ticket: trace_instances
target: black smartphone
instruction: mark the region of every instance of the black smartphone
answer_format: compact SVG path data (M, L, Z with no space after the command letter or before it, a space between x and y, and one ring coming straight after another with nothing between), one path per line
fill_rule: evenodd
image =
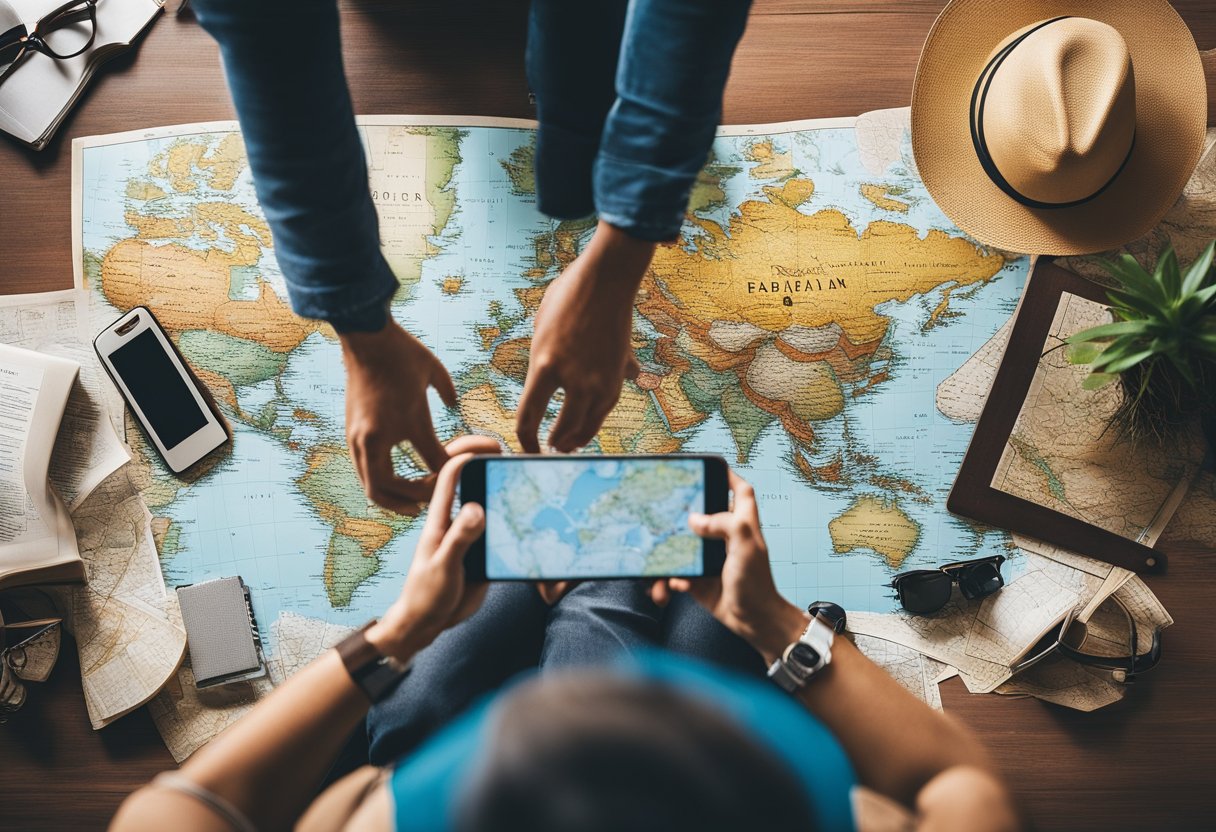
M198 381L159 323L146 307L136 307L107 327L94 339L94 348L103 366L117 387L154 447L171 471L181 474L231 438L228 428L207 391Z
M486 532L470 546L465 559L466 578L471 581L522 581L719 575L725 558L725 542L701 539L688 528L689 514L727 511L729 500L728 469L723 457L711 455L622 456L594 455L475 456L461 471L460 501L480 503L486 512Z

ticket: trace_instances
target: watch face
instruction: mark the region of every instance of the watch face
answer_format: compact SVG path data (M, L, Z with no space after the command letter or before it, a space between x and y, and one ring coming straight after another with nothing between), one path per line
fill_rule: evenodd
M796 642L791 646L786 660L804 668L809 672L817 665L820 659L819 653L811 646L802 642Z

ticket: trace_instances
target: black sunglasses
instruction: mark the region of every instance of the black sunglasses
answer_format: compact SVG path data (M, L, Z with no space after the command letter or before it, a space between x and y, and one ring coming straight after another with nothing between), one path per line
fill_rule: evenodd
M890 584L896 591L898 600L904 609L912 613L926 614L938 611L947 604L951 597L953 584L957 582L964 597L969 600L991 595L1005 585L1000 569L1006 558L1000 554L979 559L948 564L933 570L914 570L895 575Z
M98 0L72 0L53 10L38 21L31 30L22 24L0 34L0 79L31 49L56 59L68 59L82 54L91 47L96 36L96 7Z
M1133 682L1137 674L1149 670L1159 662L1161 655L1161 631L1159 627L1153 628L1149 650L1144 653L1138 653L1138 630L1134 617L1121 599L1116 595L1110 598L1122 612L1128 626L1127 653L1123 655L1101 655L1082 651L1090 632L1088 626L1077 619L1078 610L1074 609L1064 618L1059 629L1048 634L1011 666L1011 670L1016 673L1026 669L1055 654L1065 657L1086 666L1112 671L1118 680L1127 683Z

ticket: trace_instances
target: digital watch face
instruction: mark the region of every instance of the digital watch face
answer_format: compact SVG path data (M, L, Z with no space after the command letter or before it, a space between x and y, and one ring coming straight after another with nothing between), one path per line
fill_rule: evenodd
M699 459L565 457L553 459L491 459L486 462L486 576L489 580L629 577L704 574L702 540L688 529L688 515L706 511L705 462Z
M109 354L109 361L166 450L170 450L208 424L207 417L182 377L181 373L152 329L145 329Z

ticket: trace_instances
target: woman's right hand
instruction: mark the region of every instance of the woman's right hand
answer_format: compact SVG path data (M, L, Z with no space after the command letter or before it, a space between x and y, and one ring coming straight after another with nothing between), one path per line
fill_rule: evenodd
M652 596L657 604L666 604L670 591L687 592L728 628L749 642L769 662L776 660L788 645L799 638L808 621L804 613L781 596L774 583L752 486L731 471L729 477L734 498L732 510L711 515L692 515L689 520L690 528L701 537L725 540L726 557L720 577L690 578L673 578L657 581L652 588Z

